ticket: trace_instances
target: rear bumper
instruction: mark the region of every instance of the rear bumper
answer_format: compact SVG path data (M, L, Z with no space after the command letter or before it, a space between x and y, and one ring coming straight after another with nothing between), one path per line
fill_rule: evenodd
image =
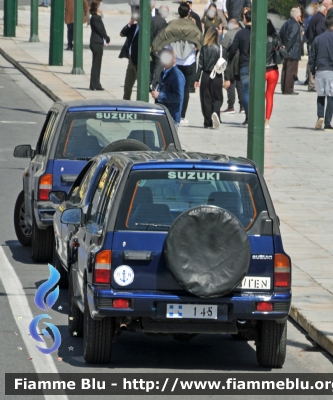
M150 318L157 321L166 322L172 319L166 317L167 303L178 304L183 304L218 305L218 311L217 319L210 319L210 324L219 323L234 322L238 320L274 320L280 322L284 322L288 317L291 301L291 292L283 293L240 293L236 295L228 296L220 298L204 299L191 296L181 296L168 294L161 292L135 291L131 292L117 291L110 289L101 288L88 285L88 300L91 316L95 319L100 319L104 317L108 317ZM269 312L260 312L256 311L256 303L261 301L273 302L273 311ZM112 308L112 301L116 299L129 299L131 308L125 309ZM195 319L182 319L183 323L201 320Z
M48 227L53 225L53 216L55 212L54 204L52 202L48 201L40 201L34 203L34 213L36 222L39 229L45 229Z

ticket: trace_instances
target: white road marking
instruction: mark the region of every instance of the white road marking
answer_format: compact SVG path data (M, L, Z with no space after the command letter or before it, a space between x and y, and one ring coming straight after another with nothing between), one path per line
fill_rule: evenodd
M34 366L36 373L59 373L51 355L47 356L37 350L34 340L28 335L29 331L28 327L33 317L24 291L21 283L15 271L5 253L2 246L0 246L0 259L1 271L0 278L3 284L10 306L13 315L21 335L24 344ZM44 395L45 400L68 400L67 395ZM17 322L19 317L23 319Z
M23 125L30 124L37 124L37 122L33 122L19 121L0 121L0 123L7 124L25 124Z

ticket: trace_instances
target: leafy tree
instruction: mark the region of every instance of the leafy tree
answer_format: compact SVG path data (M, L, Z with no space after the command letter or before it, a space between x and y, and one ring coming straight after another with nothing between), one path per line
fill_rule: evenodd
M268 0L268 7L270 11L274 11L287 18L289 18L290 14L290 10L298 4L297 1L293 0Z

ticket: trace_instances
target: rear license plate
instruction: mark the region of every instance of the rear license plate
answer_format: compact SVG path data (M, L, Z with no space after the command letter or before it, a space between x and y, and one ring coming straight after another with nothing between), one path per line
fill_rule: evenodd
M237 287L237 288L246 289L259 289L267 290L271 289L271 278L267 277L245 277L241 283Z
M202 319L217 319L217 305L213 305L181 304L167 304L167 309L166 318L181 318Z

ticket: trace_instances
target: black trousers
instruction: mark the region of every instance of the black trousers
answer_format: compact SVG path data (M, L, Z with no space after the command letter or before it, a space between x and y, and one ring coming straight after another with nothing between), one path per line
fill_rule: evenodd
M200 90L200 97L202 113L204 117L204 127L212 127L212 115L215 111L219 117L220 115L220 110L222 106L223 100L222 84L223 84L222 74L216 74L216 77L213 79L210 78L210 72L203 72L201 77Z
M100 77L102 61L103 53L103 44L97 43L90 43L90 48L92 52L92 56L93 56L91 72L90 85L90 89L97 89L101 88Z
M281 78L281 90L283 94L291 94L294 90L294 84L297 79L299 61L294 59L286 58L284 60Z
M195 81L196 69L196 62L191 65L187 66L185 66L177 65L178 69L184 74L185 80L184 97L181 115L181 118L185 118L188 105L189 101L189 97L190 89L193 85Z
M237 80L231 80L230 82L230 86L227 90L228 100L228 107L229 109L234 108L234 106L236 99L236 89L237 91L240 108L243 108L243 92L242 85L241 81Z
M67 24L67 35L68 47L71 48L73 47L73 43L74 27L74 23L69 23L71 24Z

